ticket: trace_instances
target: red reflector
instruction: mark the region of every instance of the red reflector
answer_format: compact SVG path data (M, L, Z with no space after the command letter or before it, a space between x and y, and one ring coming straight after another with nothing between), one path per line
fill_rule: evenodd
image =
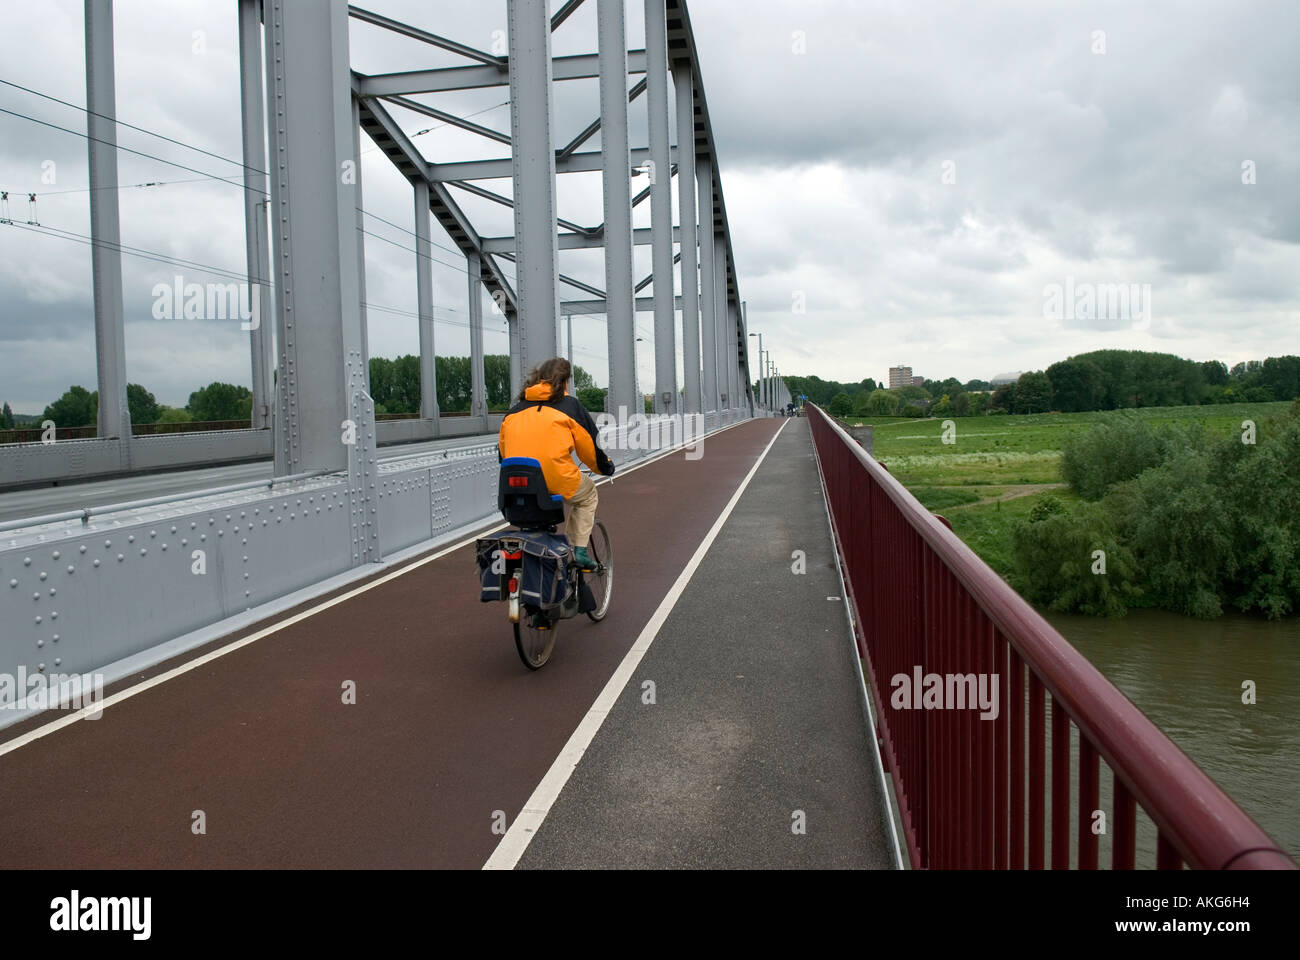
M511 578L508 584L508 592L513 593L517 592L518 588L518 582L517 578Z
M508 485L511 487L528 487L528 478L520 476L513 476L508 478Z
M522 551L511 553L503 553L503 558L507 560L520 560L522 557Z

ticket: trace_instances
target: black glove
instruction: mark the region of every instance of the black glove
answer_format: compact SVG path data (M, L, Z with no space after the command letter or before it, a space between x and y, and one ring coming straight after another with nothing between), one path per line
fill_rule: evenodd
M598 451L597 456L597 463L601 473L606 476L613 476L615 472L615 465L603 451Z

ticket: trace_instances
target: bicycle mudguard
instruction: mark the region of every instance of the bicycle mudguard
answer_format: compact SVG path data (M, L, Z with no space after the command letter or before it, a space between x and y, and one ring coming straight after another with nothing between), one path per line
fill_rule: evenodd
M583 576L579 582L579 602L578 613L588 613L597 609L598 605L591 589Z

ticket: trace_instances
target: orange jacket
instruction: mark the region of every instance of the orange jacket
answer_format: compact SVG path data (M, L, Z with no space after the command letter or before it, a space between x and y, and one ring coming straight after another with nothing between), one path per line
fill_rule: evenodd
M499 435L499 457L529 457L539 460L549 491L570 500L579 485L582 475L571 457L575 449L581 461L594 471L609 475L614 471L613 464L596 443L597 430L590 415L580 401L568 394L553 399L551 384L542 382L526 388L525 400L515 403L503 420Z

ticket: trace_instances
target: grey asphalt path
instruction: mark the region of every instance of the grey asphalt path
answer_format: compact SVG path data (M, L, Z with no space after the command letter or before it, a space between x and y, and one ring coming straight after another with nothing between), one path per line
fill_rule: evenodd
M888 822L860 698L852 637L847 623L807 420L795 419L781 433L520 860L520 868L892 868L893 860ZM616 551L622 556L654 545L621 542L614 530ZM807 574L791 572L795 550L806 552ZM655 704L645 703L647 681L653 681ZM794 832L801 810L807 833Z

